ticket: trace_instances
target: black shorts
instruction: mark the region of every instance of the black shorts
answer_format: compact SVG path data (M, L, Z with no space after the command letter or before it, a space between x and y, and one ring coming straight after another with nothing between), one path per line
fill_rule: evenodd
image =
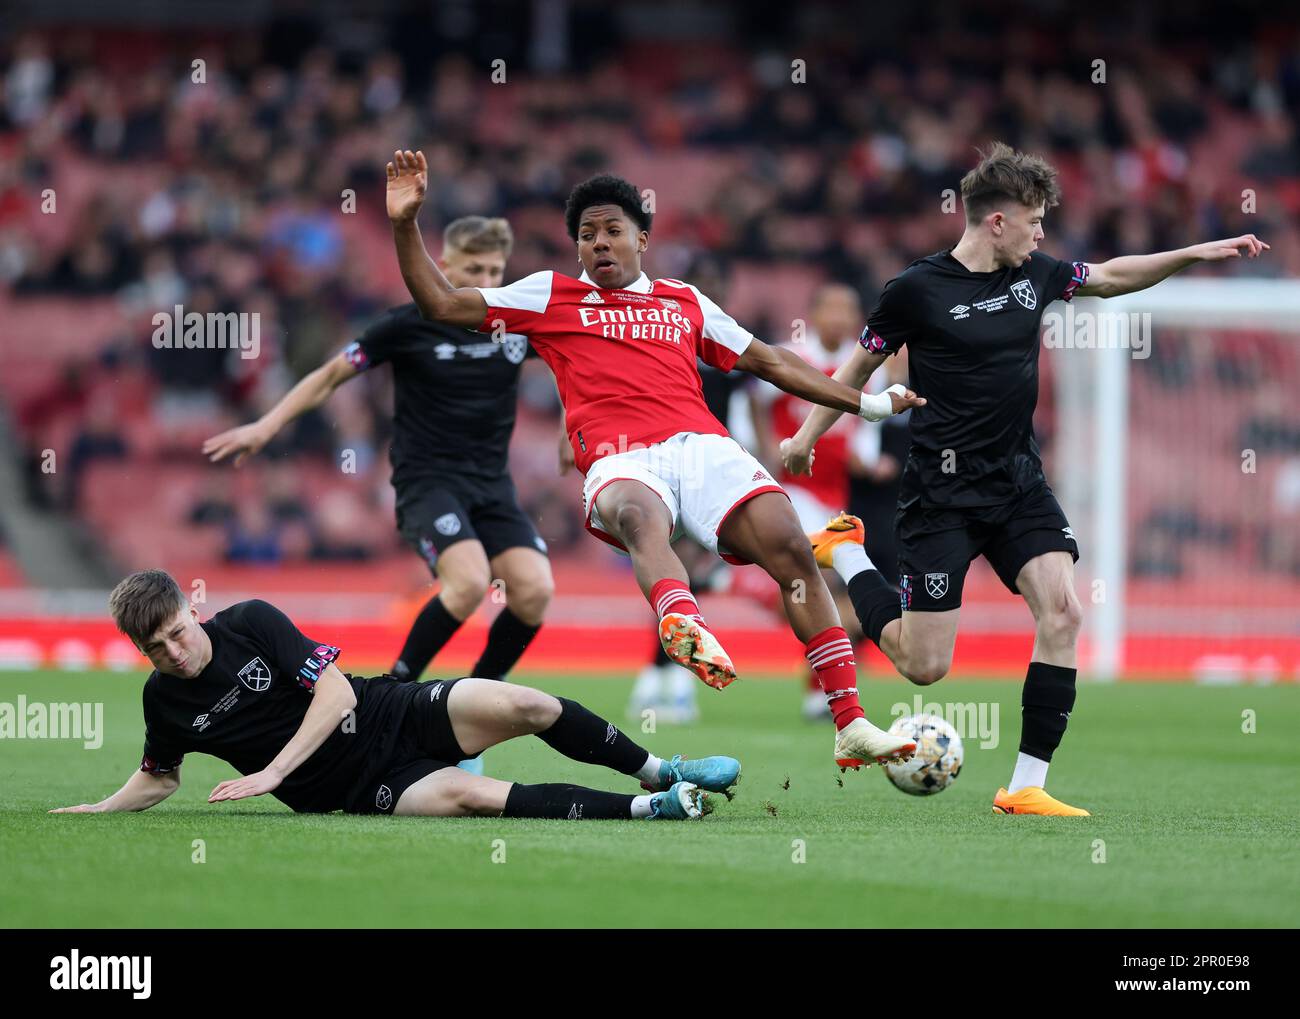
M508 475L486 481L450 475L436 483L419 483L404 485L398 495L396 511L398 528L404 540L419 552L436 576L436 561L439 554L456 542L471 539L481 542L489 559L512 547L530 547L546 555L547 548L532 522L519 505L513 482Z
M1076 538L1049 484L1041 474L1028 479L1010 501L993 507L937 507L924 505L921 499L903 495L895 517L902 606L903 611L942 611L959 608L968 564L982 554L1012 594L1020 594L1015 582L1023 566L1034 557L1053 551L1068 551L1077 563L1079 556Z
M363 814L392 814L398 801L407 788L433 772L456 765L468 757L457 741L452 728L447 707L450 690L459 679L433 680L410 684L415 692L405 713L387 763L377 779L368 779L358 784L348 796L344 808L345 812Z

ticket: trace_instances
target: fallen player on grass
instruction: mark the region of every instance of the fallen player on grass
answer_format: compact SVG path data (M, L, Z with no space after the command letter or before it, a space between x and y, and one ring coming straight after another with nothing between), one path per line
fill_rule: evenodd
M115 624L155 666L143 693L145 736L142 766L116 793L96 803L60 808L51 812L87 813L146 810L179 789L182 759L189 752L207 753L229 763L244 777L220 782L207 799L213 803L271 794L297 812L580 819L696 819L713 810L708 792L730 794L742 770L738 761L727 757L660 760L577 702L518 685L477 678L404 683L390 676L366 679L343 674L334 664L342 650L305 637L285 614L261 599L239 602L203 623L170 574L152 569L127 576L111 593L110 607ZM564 756L640 779L645 795L615 793L565 784L521 784L470 774L454 766L501 742L533 734Z

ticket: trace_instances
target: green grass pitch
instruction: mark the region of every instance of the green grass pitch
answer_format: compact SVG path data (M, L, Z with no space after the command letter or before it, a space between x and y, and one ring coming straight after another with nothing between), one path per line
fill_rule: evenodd
M964 771L951 789L923 800L898 793L876 768L839 778L831 759L831 729L797 719L800 691L794 682L742 681L720 694L701 688L702 723L634 736L659 755L725 753L741 758L745 771L736 800L697 824L297 816L269 797L211 807L205 795L233 770L209 757L188 758L181 790L158 808L136 815L50 816L47 807L97 800L117 788L139 761L141 674L0 673L0 701L103 701L105 742L95 751L74 742L0 739L0 925L7 927L767 926L920 927L1021 926L1292 927L1300 925L1300 854L1296 807L1300 800L1300 689L1293 687L1200 687L1172 684L1084 685L1048 787L1057 795L1094 811L1088 819L999 817L990 812L991 795L1008 779L1019 737L1018 683L950 680L922 691L927 701L997 703L1000 713L999 744L989 749L968 738ZM568 781L636 792L633 780L561 758L530 737L488 752L488 774L527 781ZM534 674L519 679L576 699L622 725L629 680L572 679ZM882 725L919 690L897 679L865 682L865 706ZM195 840L202 840L206 861L195 863Z

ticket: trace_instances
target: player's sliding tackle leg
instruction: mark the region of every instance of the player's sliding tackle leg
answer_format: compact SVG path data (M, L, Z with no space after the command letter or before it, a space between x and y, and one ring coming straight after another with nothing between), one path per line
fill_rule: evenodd
M690 588L688 571L671 547L672 517L661 498L644 484L633 480L616 480L602 488L596 499L596 508L605 527L629 552L638 584L658 617L661 642L669 658L696 674L707 685L720 689L737 678L731 660L705 623Z
M1075 699L1075 647L1082 614L1073 585L1073 560L1067 552L1051 552L1030 560L1017 576L1017 585L1033 612L1037 626L1035 645L1022 696L1022 738L1016 767L1009 788L1000 790L994 802L994 812L1086 817L1088 812L1060 802L1043 791L1049 761L1061 738ZM863 549L864 533L860 519L843 512L822 531L808 536L815 558L820 566L833 567L844 580L863 630L905 677L921 686L937 682L950 670L960 610L937 612L902 612L898 591L884 579Z
M872 761L908 760L916 750L915 741L888 733L869 723L859 702L853 647L843 629L831 595L788 498L779 492L764 492L744 502L726 517L719 532L719 545L735 555L760 565L780 586L785 610L795 635L804 643L808 663L818 676L836 724L835 759L841 767L869 766Z
M457 681L448 695L447 708L456 742L471 755L509 739L533 734L570 759L603 766L638 779L653 795L632 796L562 784L524 785L503 782L444 769L412 785L398 802L396 813L449 815L470 814L569 819L613 819L624 818L681 819L697 817L713 809L704 795L706 791L730 795L740 776L740 762L726 757L663 761L636 744L612 724L573 701L526 687L472 678Z

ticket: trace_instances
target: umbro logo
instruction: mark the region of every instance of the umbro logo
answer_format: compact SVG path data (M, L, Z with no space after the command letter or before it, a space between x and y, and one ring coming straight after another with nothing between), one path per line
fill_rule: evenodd
M567 820L577 820L582 819L582 806L576 802L574 802L567 816Z
M1062 529L1064 535L1072 540L1076 540L1074 533L1071 526L1067 526Z
M205 724L208 718L208 714L204 713L196 717L191 727L199 727L206 728Z
M606 303L597 290L592 290L582 299L581 303L590 304L601 304Z
M430 701L437 701L441 694L444 684L441 682L437 682L430 688Z
M377 792L375 803L377 808L382 811L387 811L392 805L392 793L390 788L386 785L381 784Z
M618 731L616 727L613 723L608 723L605 739L605 743L613 743L618 735Z
M959 304L948 310L952 314L955 321L969 318L970 307L963 304Z

